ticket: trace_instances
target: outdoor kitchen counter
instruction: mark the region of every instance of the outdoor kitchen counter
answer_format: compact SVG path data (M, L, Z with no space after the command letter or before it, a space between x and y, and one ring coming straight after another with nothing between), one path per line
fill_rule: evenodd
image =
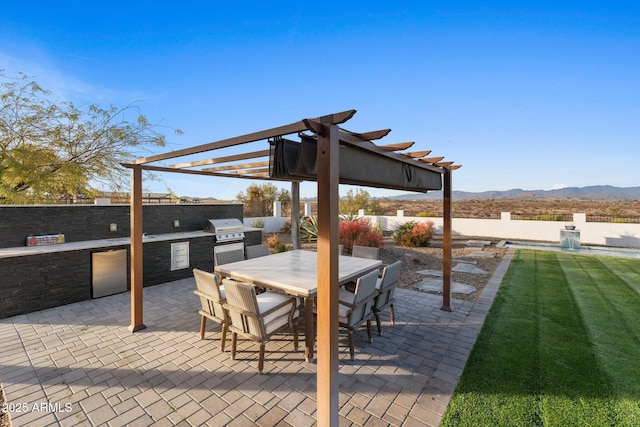
M0 249L0 259L22 256L39 255L41 254L93 249L121 246L130 244L130 237L121 237L119 238L105 239L81 241L58 244L38 246L26 246ZM187 239L209 237L213 237L212 233L201 231L191 231L187 232L169 233L154 235L147 235L143 237L143 243L151 243ZM245 228L245 231L251 231L254 229L249 229Z

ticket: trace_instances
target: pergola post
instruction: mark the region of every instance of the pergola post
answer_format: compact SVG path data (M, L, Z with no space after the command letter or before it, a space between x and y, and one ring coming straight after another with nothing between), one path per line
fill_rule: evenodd
M443 286L442 290L443 296L443 301L441 309L447 311L452 311L451 302L451 290L452 246L452 189L451 170L445 166L443 176L444 183L443 186L443 236Z
M317 152L318 160L317 176L318 198L318 251L317 334L317 385L318 425L322 427L338 426L339 397L338 380L338 275L338 248L339 150L338 127L332 123L323 123L322 131L318 136Z
M296 250L301 248L300 233L300 182L295 181L291 183L291 204L292 202L290 215L291 219L291 234L293 249Z
M142 237L143 233L142 229L143 225L142 180L142 170L139 168L132 168L131 175L132 182L131 185L130 217L131 239L130 249L131 271L131 324L129 329L132 333L147 327L143 323L143 248Z

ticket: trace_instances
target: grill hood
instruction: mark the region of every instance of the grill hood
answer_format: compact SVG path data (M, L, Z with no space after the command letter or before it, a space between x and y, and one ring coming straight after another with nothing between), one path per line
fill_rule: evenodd
M204 231L214 233L217 242L234 241L243 240L245 236L244 233L244 225L238 218L227 218L225 219L212 219L206 220L204 227Z

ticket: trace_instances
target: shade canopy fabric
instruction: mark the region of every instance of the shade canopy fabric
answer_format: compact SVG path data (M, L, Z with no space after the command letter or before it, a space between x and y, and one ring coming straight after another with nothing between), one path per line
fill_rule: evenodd
M442 173L419 167L415 164L401 162L375 152L351 146L341 142L339 150L339 184L362 185L372 187L419 192L442 189ZM317 137L299 134L301 141L297 142L289 139L279 138L270 141L269 174L271 178L290 181L317 181Z

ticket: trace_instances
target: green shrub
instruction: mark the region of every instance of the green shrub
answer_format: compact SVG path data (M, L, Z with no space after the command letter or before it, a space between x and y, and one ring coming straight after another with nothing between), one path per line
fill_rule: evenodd
M409 221L397 227L392 236L392 237L400 246L411 247L424 247L428 246L433 235L433 228L434 224L432 221L424 222Z
M537 215L535 215L531 218L534 220L541 221L563 221L563 216L559 214L541 214Z
M252 227L256 228L260 228L260 229L264 228L265 224L265 221L262 219L254 219L252 222Z
M279 253L287 251L287 245L282 243L278 243L280 244L275 245L274 250L275 253Z
M317 216L310 216L308 217L304 217L301 222L300 226L300 230L301 238L307 242L316 241L318 236L318 221Z

